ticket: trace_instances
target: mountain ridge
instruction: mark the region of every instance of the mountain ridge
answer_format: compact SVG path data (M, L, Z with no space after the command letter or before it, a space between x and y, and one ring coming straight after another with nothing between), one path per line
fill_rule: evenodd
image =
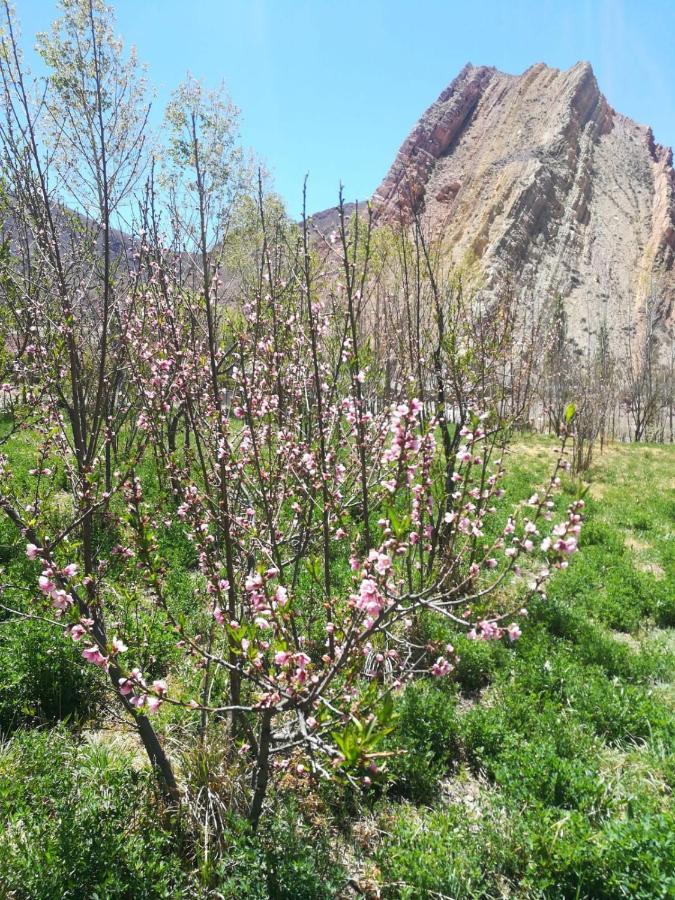
M492 67L467 64L426 110L402 144L390 168L371 199L376 223L408 222L420 215L458 263L468 252L480 262L488 292L507 281L515 286L517 296L536 296L542 303L558 294L564 298L572 334L578 341L608 321L623 328L644 318L650 300L662 325L672 324L675 301L675 177L672 150L656 142L651 128L618 113L601 93L590 62L580 62L564 71L537 62L520 75L505 74Z

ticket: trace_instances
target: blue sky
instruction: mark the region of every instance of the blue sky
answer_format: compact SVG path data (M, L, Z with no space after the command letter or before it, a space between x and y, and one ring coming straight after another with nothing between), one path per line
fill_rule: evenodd
M171 90L189 71L212 87L223 81L241 111L243 141L256 150L273 173L275 186L295 215L299 211L303 178L309 173L309 210L319 210L335 204L339 181L344 181L346 198L368 198L385 174L399 146L416 120L466 62L490 65L517 74L539 60L563 69L582 59L591 61L603 93L617 110L653 127L657 142L675 145L675 0L509 0L461 0L178 0L111 0L117 16L117 30L148 65L150 79L157 88L156 121ZM57 14L56 0L15 0L27 49L36 31L47 28Z

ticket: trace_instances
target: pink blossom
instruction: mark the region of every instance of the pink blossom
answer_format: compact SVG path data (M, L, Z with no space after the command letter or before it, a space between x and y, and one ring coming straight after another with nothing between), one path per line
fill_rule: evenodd
M128 650L128 646L118 637L114 637L112 642L112 646L115 653L123 653Z
M108 658L102 655L98 647L96 646L91 646L83 649L81 656L91 663L102 668L107 668L108 664Z
M72 596L63 590L54 590L51 595L53 606L62 611L64 611L70 607L74 601Z
M78 571L78 567L76 563L70 563L61 570L61 574L65 577L74 577Z
M376 552L376 560L374 568L378 573L383 576L391 569L392 563L390 558L385 554L379 553L378 555Z
M78 623L73 626L70 630L70 635L73 641L78 642L86 633L86 629L82 625Z
M566 540L562 538L557 541L554 546L554 549L565 554L571 554L577 551L577 540L573 537L571 537Z
M280 651L275 654L274 659L275 664L279 666L284 666L288 661L291 658L292 654L286 651Z
M120 693L124 696L127 696L133 692L133 683L130 679L126 678L120 678L118 681Z
M431 673L437 677L445 676L451 672L452 668L451 664L441 655L431 667Z
M502 633L501 629L497 626L495 622L484 620L479 623L480 634L479 636L484 640L497 640L501 637Z
M263 585L263 581L261 576L258 572L254 575L247 576L245 583L245 590L250 593L260 589Z
M38 584L41 591L46 594L52 594L56 589L56 585L48 576L41 575L38 579Z
M140 669L136 667L132 668L130 675L133 681L144 688L147 686Z
M356 605L361 610L365 612L370 616L378 616L384 605L383 599L379 593L376 582L369 578L362 579L359 589L359 594Z
M222 625L225 621L225 617L221 608L217 606L213 612L213 617L218 623Z
M506 630L510 641L514 642L520 638L522 633L517 623L511 623Z
M37 559L41 551L39 547L32 543L28 543L26 547L26 555L28 559L33 560Z

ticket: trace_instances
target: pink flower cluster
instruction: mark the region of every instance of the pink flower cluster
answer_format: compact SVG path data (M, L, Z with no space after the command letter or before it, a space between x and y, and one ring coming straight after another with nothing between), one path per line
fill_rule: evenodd
M76 576L78 571L78 566L74 563L70 563L59 569L55 568L44 559L42 560L43 568L38 580L38 585L41 592L50 598L52 605L56 611L56 615L60 616L72 607L74 602L72 594L67 592L62 586L67 580ZM26 556L31 560L39 559L42 551L34 543L28 543L26 547Z
M359 587L359 593L356 599L356 607L365 613L370 620L374 620L381 612L385 605L385 601L380 592L377 583L371 578L363 578Z
M165 698L168 692L168 686L164 679L154 680L149 688L139 668L132 668L128 677L119 678L119 690L121 695L125 697L130 704L138 709L145 707L148 711L153 712L157 710Z
M501 639L506 634L510 641L514 642L520 638L522 633L520 628L517 623L512 623L506 627L499 626L495 620L483 620L478 623L479 624L468 632L467 637L472 640L478 639L488 641L493 641Z

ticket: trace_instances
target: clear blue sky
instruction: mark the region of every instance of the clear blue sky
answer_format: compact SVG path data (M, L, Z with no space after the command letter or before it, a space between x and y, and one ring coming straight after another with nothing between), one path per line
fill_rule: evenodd
M242 113L243 140L264 158L291 213L298 214L304 175L309 172L309 210L319 210L335 204L339 180L344 182L347 199L367 198L377 186L413 123L466 62L490 65L517 74L538 60L563 69L582 59L591 61L602 90L617 110L653 127L657 142L675 145L675 0L509 0L416 0L174 0L111 0L117 16L117 30L137 51L158 91L157 107L162 109L169 92L189 71L214 87L223 80ZM57 14L56 0L15 0L27 48L36 30L45 29Z

